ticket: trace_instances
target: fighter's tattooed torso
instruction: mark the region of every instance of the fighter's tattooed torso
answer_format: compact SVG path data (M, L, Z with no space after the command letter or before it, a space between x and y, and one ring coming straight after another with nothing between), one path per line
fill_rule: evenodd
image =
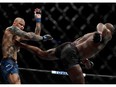
M14 42L16 39L19 40L21 39L19 37L15 35L10 32L9 28L7 28L4 32L4 34L2 42L2 46L3 58L11 57L15 59L16 61L17 59L17 52L19 51L19 47L15 46Z

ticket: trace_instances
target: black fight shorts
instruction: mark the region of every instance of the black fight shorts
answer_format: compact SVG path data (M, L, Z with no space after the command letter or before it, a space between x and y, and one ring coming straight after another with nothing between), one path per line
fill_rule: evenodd
M59 59L61 64L65 70L66 70L74 66L75 65L80 64L80 58L81 58L77 49L72 43L66 43L68 44L64 43L66 44L61 46L62 48L61 50L60 45L56 50L56 55L57 53L57 51L59 55L60 52L60 55L56 57L60 58ZM60 50L59 51L59 49L60 49ZM58 51L57 50L58 49Z

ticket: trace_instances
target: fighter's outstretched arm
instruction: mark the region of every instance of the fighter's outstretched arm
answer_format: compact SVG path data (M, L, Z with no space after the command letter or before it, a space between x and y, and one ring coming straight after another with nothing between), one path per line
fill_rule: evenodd
M36 35L35 33L31 32L27 32L23 31L17 27L12 26L10 27L9 28L9 29L13 34L26 39L36 41L45 40L49 40L54 39L50 36L52 35L43 35L45 36Z

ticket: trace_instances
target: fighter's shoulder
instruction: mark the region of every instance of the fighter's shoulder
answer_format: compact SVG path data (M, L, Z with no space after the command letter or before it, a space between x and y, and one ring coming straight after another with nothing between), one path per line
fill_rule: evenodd
M111 31L107 29L105 33L104 38L109 41L110 39L111 41L112 36Z
M19 28L12 26L8 26L10 27L7 27L5 31L7 31L13 34L15 32L20 29L17 29Z
M111 31L108 29L106 29L107 34L111 34Z
M10 30L9 29L9 27L7 27L3 30L6 31Z
M7 31L13 27L11 26L7 27L6 27L5 31Z
M4 31L4 33L9 34L7 33L11 33L10 30L12 27L10 26L11 27L7 27Z

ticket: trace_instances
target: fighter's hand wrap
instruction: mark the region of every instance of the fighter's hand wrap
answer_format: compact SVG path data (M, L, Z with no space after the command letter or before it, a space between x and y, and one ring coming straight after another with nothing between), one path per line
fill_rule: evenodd
M43 41L52 40L53 40L53 37L51 35L47 34L43 36L41 37L43 37Z
M102 40L102 35L100 33L96 32L93 37L93 42L96 43L100 43Z
M41 18L37 18L35 19L36 23L40 23L41 22Z

